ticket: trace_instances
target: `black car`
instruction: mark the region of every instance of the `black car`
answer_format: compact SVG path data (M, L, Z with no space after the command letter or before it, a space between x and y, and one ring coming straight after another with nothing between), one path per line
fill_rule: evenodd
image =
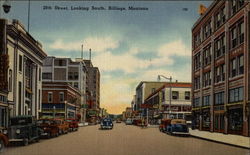
M8 129L8 135L9 141L10 143L15 142L22 142L24 146L25 145L28 145L29 142L34 141L38 141L40 140L41 130L36 124L36 122L34 121L32 116L28 115L24 115L22 116L18 116L10 118L10 125Z
M113 129L113 123L111 119L107 118L106 118L102 120L100 126L101 124L101 129Z

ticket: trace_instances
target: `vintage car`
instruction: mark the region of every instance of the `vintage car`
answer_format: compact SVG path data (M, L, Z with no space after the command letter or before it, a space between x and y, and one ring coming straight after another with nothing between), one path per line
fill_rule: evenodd
M121 123L121 121L122 120L118 119L117 118L116 123Z
M101 127L101 129L113 129L113 123L111 119L109 118L105 118L101 121L101 125L100 123Z
M66 118L66 122L68 122L69 126L69 130L72 131L77 131L79 126L78 127L78 123L79 123L77 119L72 118L68 118L67 120Z
M133 123L132 119L130 118L128 118L125 122L126 125L132 125Z
M62 119L50 119L54 122L52 123L55 124L59 129L59 134L63 134L68 133L69 129L69 124L65 121Z
M9 141L8 142L8 137L2 133L0 133L0 153L4 151L4 148L8 145Z
M175 135L179 135L188 136L189 134L188 126L186 122L186 120L182 119L172 119L170 124L167 127L167 134Z
M9 143L16 142L22 142L24 146L29 144L29 142L35 141L39 141L40 139L41 129L38 127L37 126L35 120L33 120L33 117L29 115L20 115L22 116L11 117L10 120L10 124L7 131L8 133Z
M41 134L42 138L44 136L48 138L55 137L57 137L59 134L59 127L50 119L41 119L37 121L37 126L41 129L42 129L43 132Z
M162 132L166 132L167 126L171 123L171 119L163 119L162 118L161 123L159 126L159 131Z

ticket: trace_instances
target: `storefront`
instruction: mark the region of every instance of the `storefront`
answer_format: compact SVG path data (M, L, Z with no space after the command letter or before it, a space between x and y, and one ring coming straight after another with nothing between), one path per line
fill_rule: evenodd
M225 129L225 122L224 115L225 117L224 110L224 105L219 105L221 106L215 106L214 109L214 121L213 119L214 130L215 132L219 132L224 133Z
M206 131L210 130L210 125L211 121L210 116L210 108L205 108L207 109L202 109L202 130L208 130Z
M227 115L228 113L228 133L231 134L237 134L242 135L243 129L243 110L242 106L231 106L233 107L229 107L228 110Z

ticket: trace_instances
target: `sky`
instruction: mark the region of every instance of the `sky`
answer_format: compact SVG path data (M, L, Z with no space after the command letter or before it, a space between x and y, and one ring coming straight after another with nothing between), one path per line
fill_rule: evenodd
M125 108L130 106L137 85L142 81L157 81L157 75L172 76L173 80L177 80L181 82L191 82L191 30L194 23L199 18L198 9L199 3L209 7L212 1L122 1L118 2L112 1L51 1L31 1L30 6L30 22L29 33L37 40L42 43L44 51L50 56L76 58L81 56L81 46L83 43L83 57L88 60L90 47L92 51L92 61L93 65L99 68L101 76L100 85L100 103L102 108L106 108L109 113L116 114L120 114ZM5 15L1 9L0 18L17 19L28 29L28 1L11 1L11 9L9 13ZM128 10L129 6L147 8L147 10ZM71 7L89 7L90 10L71 10ZM125 8L127 10L108 10L109 6L121 8ZM91 10L92 6L105 8L107 10ZM55 10L55 6L65 7L69 10ZM53 9L44 9L49 7Z

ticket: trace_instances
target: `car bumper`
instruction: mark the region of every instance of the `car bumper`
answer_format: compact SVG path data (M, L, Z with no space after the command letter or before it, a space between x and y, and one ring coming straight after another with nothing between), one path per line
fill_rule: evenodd
M47 133L41 133L41 136L47 136L49 134Z
M9 139L9 143L14 142L19 142L24 140L22 139Z
M172 132L172 134L177 135L190 135L190 133L186 132Z
M114 127L110 126L101 126L102 129L112 129Z

